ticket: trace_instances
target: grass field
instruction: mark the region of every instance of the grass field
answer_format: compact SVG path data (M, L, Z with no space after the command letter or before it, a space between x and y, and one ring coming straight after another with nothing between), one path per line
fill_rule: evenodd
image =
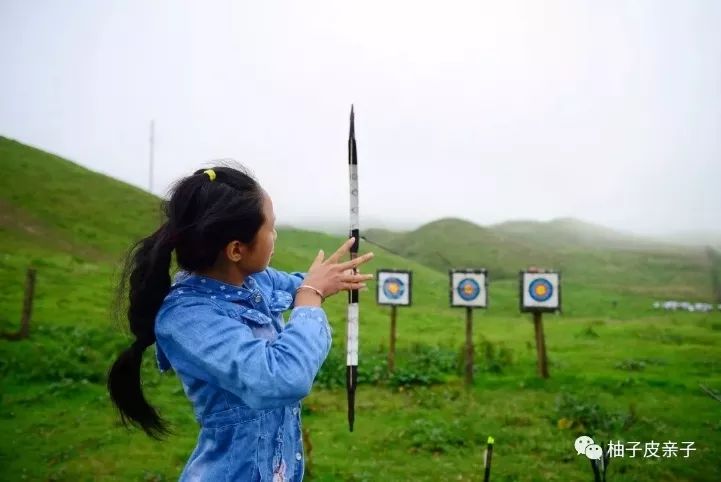
M384 266L414 270L414 307L399 309L397 370L388 375L385 364L389 322L388 308L376 306L372 290L361 297L361 382L357 397L356 431L348 434L345 410L343 347L345 306L341 296L327 301L326 308L334 328L334 348L304 406L303 422L312 443L308 481L482 480L483 451L489 434L496 438L492 481L593 480L589 462L573 450L573 440L583 432L598 441L696 442L689 458L612 458L608 481L712 481L721 479L721 405L699 389L699 383L721 392L721 313L667 313L651 310L651 301L665 297L707 301L712 292L711 270L702 251L674 248L592 246L576 240L552 255L564 268L564 312L544 318L551 379L538 379L531 317L518 314L516 280L501 276L491 283L491 308L474 313L475 383L469 390L463 386L459 360L464 336L464 312L448 308L447 274L416 256L420 263L373 248L377 255L367 272ZM146 354L143 374L145 393L171 422L176 434L162 444L120 427L104 389L105 374L116 353L129 342L110 316L119 260L132 240L149 232L158 218L156 197L43 152L0 137L0 161L6 174L0 179L0 328L4 332L18 329L25 269L32 265L39 271L30 339L16 342L0 340L0 480L176 480L196 440L197 425L177 379L153 370L152 349ZM304 270L319 247L330 251L342 238L287 228L280 232L274 263L281 270ZM526 263L522 249L504 251L505 241L487 247L489 267L502 258L514 273Z

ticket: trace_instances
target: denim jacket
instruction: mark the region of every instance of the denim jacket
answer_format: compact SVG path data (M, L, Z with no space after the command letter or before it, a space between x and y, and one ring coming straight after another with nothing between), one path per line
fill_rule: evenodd
M173 368L193 406L200 429L198 441L181 475L180 481L244 481L293 482L302 480L304 467L299 401L309 393L315 376L330 350L331 332L324 310L316 307L296 307L285 324L282 313L291 307L296 289L305 277L300 273L289 274L269 269L248 277L240 287L197 275L187 275L177 278L158 313L155 324L157 363L161 372Z

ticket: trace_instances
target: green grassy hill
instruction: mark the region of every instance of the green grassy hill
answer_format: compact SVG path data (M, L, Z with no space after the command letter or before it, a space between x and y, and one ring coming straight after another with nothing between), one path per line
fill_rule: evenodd
M51 243L62 251L99 257L116 256L126 248L127 241L148 232L159 218L159 199L144 191L82 167L59 157L24 145L0 136L0 153L4 174L0 179L0 201L4 214L0 225L4 238L19 240L36 239L39 244Z
M469 267L479 266L479 258L484 258L493 263L494 279L501 279L517 276L518 270L516 266L519 259L531 258L545 264L552 262L545 251L521 242L512 237L491 229L485 228L463 220L451 218L434 221L408 233L395 233L379 230L368 230L366 235L369 240L375 241L395 252L441 271L445 271L452 266Z
M484 267L489 269L492 280L515 279L519 270L532 266L561 270L566 281L620 296L630 292L637 295L662 299L686 299L694 301L713 301L714 295L712 279L713 261L704 248L678 246L629 235L572 219L560 219L548 222L515 221L488 227L482 227L461 219L443 219L425 225L411 232L393 232L381 230L368 230L367 239L376 242L399 254L439 270L446 270L452 267Z
M476 262L463 237L473 228L473 236L497 247L498 271L507 263L509 276L491 284L491 309L474 314L475 386L463 388L459 356L464 337L463 312L448 307L446 267L412 261L374 248L377 256L366 272L387 266L414 270L414 307L399 309L397 371L390 375L385 364L389 310L375 305L373 290L361 296L361 385L358 390L356 432L347 433L343 382L344 296L333 297L324 304L334 329L334 348L304 405L304 423L312 439L309 481L479 480L486 437L495 436L493 481L590 480L589 464L571 450L574 438L584 432L599 439L696 441L692 458L613 460L608 481L715 480L721 444L721 406L698 389L699 382L721 390L721 315L715 314L659 313L649 309L650 302L662 291L658 275L698 291L708 283L685 252L673 257L633 252L590 254L583 245L564 268L564 314L545 317L551 379L536 378L533 330L528 317L517 313L516 264L558 265L542 250L526 252L526 244L514 236L454 221L441 221L441 231L428 226L426 243L413 244L415 258L433 248L453 262ZM171 422L177 435L159 444L134 431L127 432L119 426L104 389L105 374L115 354L129 342L110 317L114 283L123 253L139 237L150 233L159 218L159 199L138 189L14 141L0 138L0 244L0 332L18 329L25 269L32 266L39 270L30 339L16 342L0 341L0 480L175 480L197 439L197 425L177 379L155 372L150 349L142 367L145 393ZM280 231L273 264L281 270L304 270L320 247L328 251L342 242L342 237L286 228ZM586 266L607 271L607 261L615 271L605 284L583 275ZM382 240L397 247L393 234Z
M665 248L664 243L652 239L638 236L571 218L558 218L547 222L529 221L510 221L490 226L493 230L527 242L537 243L547 247L556 248L560 246L569 246L593 248L618 248L622 249L645 248Z

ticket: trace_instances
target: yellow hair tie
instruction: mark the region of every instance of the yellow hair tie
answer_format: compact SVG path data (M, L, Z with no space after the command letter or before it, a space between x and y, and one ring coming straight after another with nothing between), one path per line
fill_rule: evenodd
M207 174L209 177L211 182L215 180L216 178L216 174L214 170L213 169L209 169L204 171L204 174Z

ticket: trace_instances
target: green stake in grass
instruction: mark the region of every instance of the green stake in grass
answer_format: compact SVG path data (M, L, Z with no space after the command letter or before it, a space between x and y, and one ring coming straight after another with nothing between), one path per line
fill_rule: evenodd
M484 466L485 470L484 475L484 482L489 482L490 478L491 466L493 447L494 443L494 439L492 436L488 436L487 445L484 457Z

